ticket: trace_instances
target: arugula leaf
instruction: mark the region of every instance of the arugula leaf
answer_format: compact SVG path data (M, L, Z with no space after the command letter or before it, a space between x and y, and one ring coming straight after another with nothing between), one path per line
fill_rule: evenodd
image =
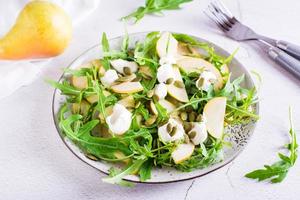
M201 42L200 42L194 38L186 34L176 33L172 33L173 37L177 40L190 45L201 48L205 50L209 51L210 47L211 48L207 43Z
M147 161L143 163L139 171L140 180L143 181L145 181L151 178L151 173L153 165L153 160L149 159Z
M193 1L191 0L146 0L145 5L145 6L138 7L137 10L130 14L122 18L126 20L131 18L135 18L135 23L142 19L144 16L146 14L161 13L161 11L166 10L172 10L179 9L181 4Z
M70 95L78 95L82 92L76 88L69 83L68 81L64 81L61 83L51 80L46 80L47 84L48 83L55 88L58 88L63 94Z
M167 110L162 106L158 103L155 103L155 107L156 107L158 113L158 117L157 119L158 123L163 122L167 120L168 120L169 116Z
M124 187L134 187L134 183L126 181L122 179L119 179L121 180L117 180L119 181L115 183L117 184ZM110 168L109 172L109 176L112 177L117 176L120 172L121 174L121 171L117 169L112 167L113 168Z
M104 55L108 53L110 49L108 40L105 32L103 32L102 37L101 43L102 45L102 50ZM110 65L109 60L108 58L104 56L102 60L101 61L102 64L105 70L106 70L110 69Z
M121 48L122 52L126 52L125 53L128 51L129 43L129 38L127 30L126 32L122 42L122 47Z
M106 33L104 31L102 35L102 41L101 39L102 43L101 41L102 47L102 51L105 52L109 52L110 48Z
M122 179L123 178L128 175L132 174L140 169L141 165L146 161L146 158L143 159L134 161L134 162L129 165L126 169L121 172L117 174L112 174L115 176L104 178L103 177L102 181L107 183L114 184L120 184L124 185L124 183ZM125 186L132 186L130 183L129 185L125 185Z
M290 129L289 132L291 142L288 146L288 150L290 151L290 155L286 156L280 153L278 155L281 160L274 163L275 164L269 165L264 165L264 168L262 169L255 170L251 172L246 174L245 177L253 179L257 179L258 181L262 181L268 179L270 179L271 183L278 183L283 181L290 169L295 163L297 159L297 147L298 147L296 135L293 125L292 112L291 108L290 107L289 112Z
M100 85L96 83L96 90L98 98L98 102L96 106L96 109L100 111L100 112L104 117L105 119L107 115L106 114L106 109L105 111L106 106L105 108L106 99L105 95L103 93L102 85L101 87Z
M138 42L135 47L134 52L134 57L136 62L140 65L145 65L145 64L156 67L158 66L158 57L156 53L156 43L159 38L159 32L151 32L146 35L144 42Z

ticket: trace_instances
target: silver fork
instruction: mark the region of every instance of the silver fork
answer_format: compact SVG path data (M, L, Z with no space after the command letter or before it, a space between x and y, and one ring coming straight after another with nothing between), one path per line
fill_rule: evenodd
M255 40L261 42L266 48L264 48L267 52L270 57L276 62L295 75L300 80L300 46L295 45L285 41L272 39L255 33L252 29L244 25L235 18L232 14L220 1L217 0L210 3L208 7L204 12L210 19L212 19L225 34L227 36L232 39L239 41L246 41Z

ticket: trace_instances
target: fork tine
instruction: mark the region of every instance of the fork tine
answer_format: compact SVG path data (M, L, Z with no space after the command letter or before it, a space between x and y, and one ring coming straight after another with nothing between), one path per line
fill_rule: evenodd
M221 11L223 13L229 18L234 18L233 14L231 12L221 1L217 0L215 0L215 6L216 4Z
M204 14L208 17L213 21L215 22L218 27L224 31L229 31L228 27L224 26L219 20L211 11L206 11L205 9Z
M232 28L233 23L230 22L226 16L224 16L224 14L220 11L222 10L219 10L217 6L212 3L209 5L211 12L215 13L216 17L218 17L220 21L221 21L228 26L229 29Z
M215 0L214 3L215 8L219 10L228 21L232 24L233 24L239 20L236 20L236 19L230 11L221 1L217 0Z
M221 15L223 14L220 14L213 6L213 5L208 5L208 8L212 15L217 19L219 23L221 23L224 28L225 26L225 29L229 31L232 28L231 23L228 22L227 19L223 18L225 17Z

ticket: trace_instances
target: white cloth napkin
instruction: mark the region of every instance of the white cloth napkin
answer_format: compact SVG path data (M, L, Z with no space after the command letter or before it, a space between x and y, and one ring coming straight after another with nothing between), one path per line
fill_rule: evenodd
M30 84L37 76L41 71L41 65L45 65L49 60L46 60L35 63L29 60L23 61L0 61L0 99L10 95L15 91L22 86ZM75 26L81 22L91 13L96 9L98 5L100 0L49 0L60 6L68 13L72 20L73 26ZM0 18L3 20L0 20L0 37L7 33L14 23L18 14L22 9L30 0L10 0L9 2L6 0L0 0Z

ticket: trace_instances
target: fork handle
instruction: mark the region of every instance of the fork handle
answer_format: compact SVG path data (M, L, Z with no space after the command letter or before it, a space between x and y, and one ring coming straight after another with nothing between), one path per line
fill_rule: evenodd
M280 40L276 41L276 46L281 49L283 50L292 56L300 60L300 46L287 42L285 41Z
M277 63L293 74L300 80L300 61L291 56L278 48L274 47L270 47L268 51L269 56Z

